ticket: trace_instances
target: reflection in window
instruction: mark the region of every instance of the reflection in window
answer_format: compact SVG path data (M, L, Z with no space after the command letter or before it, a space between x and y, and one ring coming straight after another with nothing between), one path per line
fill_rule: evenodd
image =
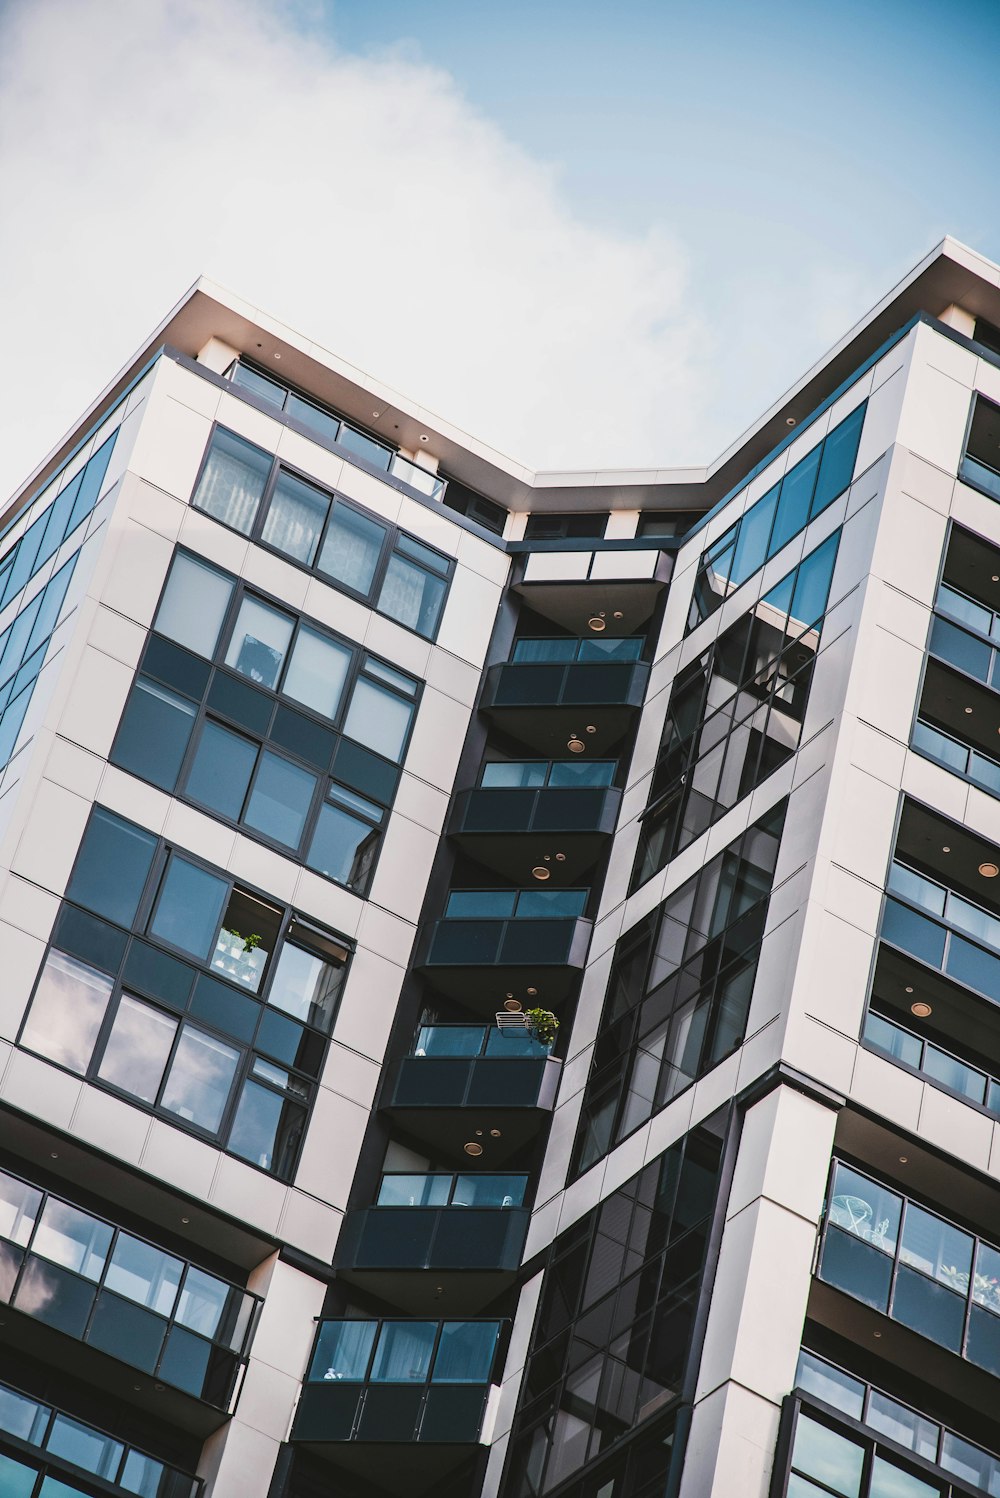
M284 471L280 471L275 486L262 532L262 540L308 567L313 564L329 505L329 499L323 491Z
M264 687L275 691L294 626L294 621L286 615L251 597L245 597L234 625L225 663Z
M48 1056L50 1060L77 1073L85 1072L97 1038L113 985L111 978L73 957L53 950L48 955L37 986L33 1003L21 1036L21 1044Z
M101 1079L144 1102L152 1104L156 1101L178 1026L175 1019L123 993L98 1073Z
M194 506L246 535L250 534L272 465L271 455L223 428L217 428L213 434L204 468L191 502Z
M162 1107L212 1134L218 1130L235 1075L239 1054L234 1048L190 1026L184 1026L162 1097Z
M212 658L235 585L236 580L188 553L178 552L174 556L168 580L154 623L154 629L160 634L203 657Z
M206 959L214 948L227 890L224 880L175 854L168 864L149 929L151 933L171 945L202 959Z
M446 558L406 536L399 535L394 553L390 558L380 593L378 605L380 611L428 638L434 637L447 590L448 565Z
M330 524L319 560L319 570L353 592L366 595L370 592L387 534L386 527L339 502L335 503Z

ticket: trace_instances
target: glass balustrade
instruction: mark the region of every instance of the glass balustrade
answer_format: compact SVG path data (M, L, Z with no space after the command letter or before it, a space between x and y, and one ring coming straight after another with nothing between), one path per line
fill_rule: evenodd
M382 1175L376 1203L378 1207L420 1208L425 1207L517 1208L523 1205L529 1177L525 1174L421 1173L393 1173Z
M548 1046L537 1040L528 1028L499 1028L495 1025L473 1026L454 1024L420 1026L412 1053L415 1058L470 1058L487 1057L503 1059L534 1059L546 1057L549 1053Z
M868 1044L893 1060L900 1061L925 1075L930 1080L1000 1117L1000 1081L882 1015L870 1011L865 1020L863 1038Z
M640 637L598 638L550 637L542 638L521 638L515 642L511 658L512 662L520 664L536 664L623 661L639 661L645 639Z
M556 761L534 760L491 762L483 767L480 783L482 789L548 789L605 788L612 785L617 762L613 760L575 761Z

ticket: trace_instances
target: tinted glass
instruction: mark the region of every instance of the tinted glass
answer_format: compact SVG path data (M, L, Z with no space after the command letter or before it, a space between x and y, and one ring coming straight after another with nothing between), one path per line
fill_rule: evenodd
M403 1322L383 1322L369 1378L373 1382L424 1382L429 1376L431 1356L437 1330L436 1323L407 1321Z
M207 564L184 553L177 553L174 558L166 588L154 624L154 630L208 659L213 655L234 587L234 579L219 573Z
M175 1304L183 1267L182 1261L125 1233L119 1233L105 1279L105 1285L119 1294L164 1316L170 1316Z
M355 685L343 730L348 736L389 759L398 762L402 755L414 706L370 681L361 678Z
M194 723L195 709L189 702L151 681L139 677L130 697L116 740L112 756L114 763L168 791L173 789Z
M111 1226L64 1202L49 1197L46 1203L32 1245L34 1252L93 1281L99 1279L110 1247L113 1231Z
M305 1116L304 1109L290 1104L278 1094L249 1080L244 1086L228 1142L229 1150L265 1170L281 1169L283 1161L292 1157Z
M360 1381L364 1379L378 1327L377 1321L354 1320L350 1321L328 1321L321 1324L316 1347L308 1375L310 1381Z
M78 1073L86 1072L112 989L112 979L72 957L53 950L46 960L21 1039L21 1044Z
M215 946L224 903L228 892L227 882L190 863L176 853L171 859L161 888L154 915L149 926L150 933L203 960L208 958Z
M435 634L443 605L447 585L443 578L425 570L415 562L394 553L390 560L379 596L378 607L382 612L428 638Z
M293 621L286 615L250 597L245 597L241 605L226 654L226 664L269 689L276 689L293 629Z
M156 844L156 838L100 807L95 807L86 831L67 892L69 898L123 926L131 926L146 881Z
M0 1237L23 1247L28 1245L42 1200L42 1193L35 1188L0 1171Z
M214 434L205 467L192 500L193 505L245 534L251 530L273 461L270 455L234 434L219 428Z
M336 717L353 654L349 647L337 643L303 625L297 637L283 688L284 693L330 719Z
M370 591L386 534L385 527L336 502L318 562L319 569L349 589L367 595Z
M297 847L301 838L316 782L313 774L266 750L262 753L259 768L245 816L246 824L287 847Z
M307 861L310 867L336 881L354 888L362 887L367 877L380 831L340 806L327 802L321 808L309 850Z
M288 473L281 472L275 486L262 532L262 540L307 566L313 563L330 501L324 493Z
M435 1359L432 1377L434 1382L458 1382L485 1383L489 1381L498 1330L496 1323L484 1322L447 1322L442 1326L440 1341Z
M274 1007L327 1031L332 1024L343 976L343 968L326 962L316 955L286 941L280 954L271 987L268 1002Z
M793 1464L796 1469L825 1483L834 1492L846 1498L858 1498L865 1450L861 1446L801 1413L797 1421L793 1453Z
M175 1319L186 1327L207 1337L213 1337L217 1334L227 1300L229 1287L223 1282L199 1269L190 1266L187 1272Z
M218 1130L229 1095L239 1058L239 1052L220 1041L189 1026L185 1026L175 1053L163 1092L161 1106L211 1133Z
M149 1104L155 1103L177 1029L177 1020L127 995L123 994L98 1074L102 1079Z
M889 1254L893 1253L898 1233L902 1201L900 1197L868 1178L838 1162L835 1173L829 1207L829 1221Z
M258 751L258 746L212 721L206 721L187 778L187 795L229 819L238 820L242 811Z

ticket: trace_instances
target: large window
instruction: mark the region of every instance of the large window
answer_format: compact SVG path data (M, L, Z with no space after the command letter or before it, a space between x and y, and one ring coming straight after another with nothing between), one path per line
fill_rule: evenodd
M785 812L782 802L689 880L618 942L582 1109L574 1157L574 1173L582 1173L740 1044L745 1032Z
M279 465L268 453L221 427L215 429L191 503L197 508L306 568L429 640L436 638L453 568L449 558L387 522Z
M367 888L416 710L419 681L263 598L239 588L236 579L183 552L177 553L112 751L112 762L228 821L360 894Z
M959 469L959 476L963 481L987 493L991 498L1000 499L1000 406L978 394L974 398L965 450Z
M690 1345L694 1311L716 1191L721 1147L721 1122L715 1119L678 1142L552 1243L510 1442L502 1492L505 1498L539 1498L604 1454L638 1425L664 1415L679 1394ZM662 1441L659 1460L651 1465L662 1475Z
M500 1329L499 1321L420 1321L409 1319L392 1321L362 1320L322 1320L305 1382L440 1383L489 1383Z
M92 814L20 1036L20 1045L210 1140L257 1167L290 1180L337 1009L348 951L335 937L97 805Z
M257 1299L238 1287L8 1173L0 1171L0 1297L16 1309L200 1399L225 1408L253 1330Z
M832 1173L818 1268L818 1277L1000 1378L1000 1250L839 1160Z
M688 624L689 631L718 608L726 597L750 577L835 500L851 484L866 408L863 403L835 428L759 500L701 556Z
M839 531L822 543L678 676L673 687L633 870L633 889L641 885L795 753L802 731L839 542Z

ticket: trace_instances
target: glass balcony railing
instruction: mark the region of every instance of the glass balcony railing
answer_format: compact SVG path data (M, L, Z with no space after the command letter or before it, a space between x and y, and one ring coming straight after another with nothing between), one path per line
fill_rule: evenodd
M445 1173L394 1173L383 1174L376 1203L377 1207L437 1207L505 1209L522 1206L529 1178L527 1174Z
M583 915L589 895L589 889L522 889L518 890L454 890L449 896L445 911L445 918L451 920L515 919L519 920L562 919L578 918Z
M0 1298L18 1311L217 1408L226 1408L249 1343L259 1302L255 1296L16 1177L0 1171Z
M488 1057L500 1060L545 1058L548 1054L548 1046L537 1040L528 1028L511 1028L499 1029L496 1025L476 1026L456 1024L436 1024L420 1027L412 1054L412 1058L471 1058Z
M1000 1250L838 1160L835 1164L828 1197L817 1274L822 1280L983 1369L1000 1378Z
M794 1396L785 1412L790 1419L788 1490L789 1498L834 1493L859 1498L965 1498L969 1495L1000 1495L1000 1461L996 1456L871 1385L805 1350L800 1353Z
M865 1021L863 1039L872 1047L888 1057L903 1063L949 1091L980 1106L1000 1118L1000 1080L971 1065L884 1016L869 1011Z
M600 707L640 707L650 667L631 652L632 640L607 641L518 641L512 660L492 667L487 675L487 692L484 706L495 708L549 707L570 708ZM616 653L600 653L594 648L603 643L624 647ZM599 740L592 748L604 755L611 745Z
M552 637L518 639L514 645L511 661L522 664L586 662L597 663L612 661L639 661L645 640L640 637L598 638Z
M485 765L482 772L479 789L580 789L607 788L612 785L617 764L616 760L570 761L529 760L492 762Z
M405 458L390 446L369 435L326 408L304 398L290 388L238 361L227 373L233 384L249 390L318 434L327 438L373 465L388 472L427 497L437 500L444 494L446 482L431 471Z
M550 1046L537 1041L528 1029L450 1025L425 1027L419 1032L414 1053L400 1059L385 1103L390 1107L434 1110L461 1107L500 1109L552 1109L561 1063L549 1061Z
M1000 1002L1000 918L902 864L892 864L880 932L881 938L995 1002Z
M965 777L992 795L1000 797L1000 762L967 745L953 736L945 733L922 720L918 720L914 727L911 741L912 747L935 761Z
M428 1321L406 1320L321 1320L291 1439L318 1443L334 1441L471 1444L479 1439L501 1326L500 1321Z
M999 646L936 612L933 620L928 648L931 655L943 661L995 690L1000 690L1000 661L998 657Z
M462 970L485 967L495 968L498 979L507 970L538 967L578 969L585 961L591 925L582 919L589 893L586 889L476 890L452 891L442 919L430 924L422 939L418 964L430 968ZM500 995L482 995L490 1013L498 1007Z

